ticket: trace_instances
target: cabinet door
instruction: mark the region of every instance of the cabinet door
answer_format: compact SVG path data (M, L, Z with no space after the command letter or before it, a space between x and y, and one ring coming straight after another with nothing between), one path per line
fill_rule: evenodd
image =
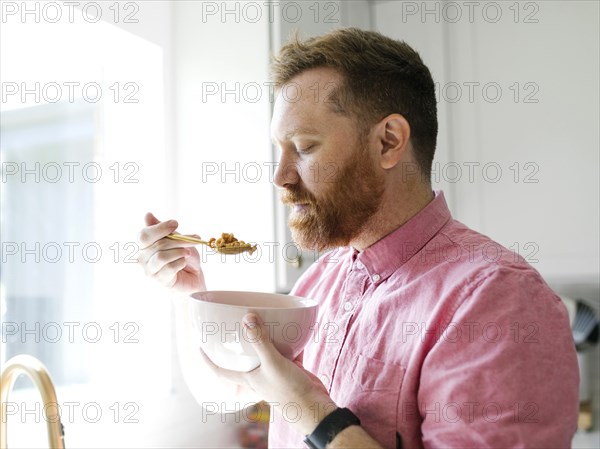
M599 269L598 207L599 123L598 57L599 53L598 2L578 1L506 2L397 2L379 1L373 7L375 29L392 37L405 40L417 49L431 69L438 88L440 132L434 168L434 186L445 188L454 217L519 253L547 277L597 277Z

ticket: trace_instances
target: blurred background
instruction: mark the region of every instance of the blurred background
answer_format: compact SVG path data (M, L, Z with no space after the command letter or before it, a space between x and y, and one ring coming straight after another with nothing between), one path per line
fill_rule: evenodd
M218 399L227 393L181 370L170 293L147 280L135 262L137 235L149 210L162 219L178 218L181 232L211 237L227 231L261 246L255 255L228 259L201 252L208 288L286 292L318 254L300 252L292 242L271 182L275 159L269 133L273 91L268 75L269 59L295 30L306 37L349 25L375 31L409 42L421 55L436 81L440 128L433 178L435 189L443 189L454 217L523 256L572 307L577 299L597 311L600 303L599 222L599 2L587 1L456 2L452 1L217 1L44 2L1 1L0 43L1 121L1 257L0 312L2 323L0 362L23 352L41 359L51 371L63 409L67 447L260 447L265 425L227 409ZM11 447L45 447L44 419L30 383L20 380L3 419L9 418ZM575 436L574 447L599 447L598 346L588 345L579 352L585 384L582 388L582 431Z

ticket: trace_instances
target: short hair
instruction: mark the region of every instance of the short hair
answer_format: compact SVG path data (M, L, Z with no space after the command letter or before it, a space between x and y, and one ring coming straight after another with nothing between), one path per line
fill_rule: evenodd
M271 74L276 88L280 88L296 76L308 69L323 67L333 68L341 74L344 83L333 90L332 99L343 113L347 114L355 120L362 131L367 131L371 126L390 114L397 113L405 117L411 127L411 140L421 173L429 180L435 151L438 128L435 86L430 72L417 52L403 41L394 40L379 33L352 28L342 28L321 36L309 38L302 42L297 35L282 47L279 54L272 59Z

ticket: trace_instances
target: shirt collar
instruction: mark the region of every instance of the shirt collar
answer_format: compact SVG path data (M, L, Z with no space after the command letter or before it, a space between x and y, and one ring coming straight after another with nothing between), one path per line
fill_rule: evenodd
M434 191L434 199L414 216L394 231L356 255L356 260L363 264L372 279L382 280L386 278L424 247L427 242L452 218L442 191ZM356 254L357 250L351 251Z

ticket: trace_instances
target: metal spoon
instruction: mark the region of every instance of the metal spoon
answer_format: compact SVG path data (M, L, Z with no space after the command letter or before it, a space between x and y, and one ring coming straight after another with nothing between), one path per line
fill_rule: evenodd
M229 255L233 255L248 252L251 254L257 249L257 245L252 245L248 243L240 244L241 245L223 246L212 245L208 242L192 237L182 235L178 234L170 234L166 236L166 237L171 239L190 243L201 244L205 245L213 249L219 253Z

